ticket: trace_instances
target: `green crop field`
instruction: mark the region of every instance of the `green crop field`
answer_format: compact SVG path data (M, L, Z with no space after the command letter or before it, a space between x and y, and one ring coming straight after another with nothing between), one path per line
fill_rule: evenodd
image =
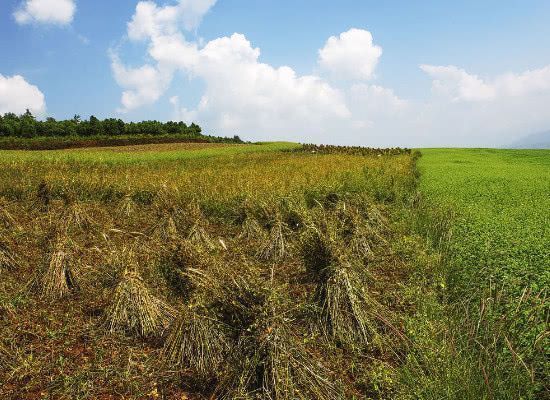
M0 398L13 399L488 399L534 399L547 397L549 251L550 151L535 151L426 149L419 152L292 144L167 143L121 147L39 151L3 150L0 159Z
M516 399L540 398L548 395L548 377L550 372L547 357L550 352L548 323L549 315L548 290L550 283L550 150L425 149L418 165L422 175L419 188L425 203L419 217L419 226L432 240L432 247L439 249L443 256L440 278L445 307L441 315L432 311L432 322L445 325L443 332L431 345L436 347L428 358L431 364L424 380L416 379L414 370L411 383L419 397L475 399L479 398ZM439 350L445 346L449 348L447 353Z

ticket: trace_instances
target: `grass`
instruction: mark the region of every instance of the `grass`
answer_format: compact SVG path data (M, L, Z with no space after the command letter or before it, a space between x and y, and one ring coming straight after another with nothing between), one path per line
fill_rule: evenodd
M434 296L442 298L442 302L428 303L429 296L423 296L422 314L410 327L419 343L429 348L410 361L413 370L407 371L407 391L415 394L414 398L509 399L545 398L549 392L548 382L549 368L546 356L550 350L548 325L549 317L548 289L550 285L550 196L550 152L543 150L526 151L474 149L425 149L419 165L422 175L420 190L423 196L416 229L424 234L442 254Z

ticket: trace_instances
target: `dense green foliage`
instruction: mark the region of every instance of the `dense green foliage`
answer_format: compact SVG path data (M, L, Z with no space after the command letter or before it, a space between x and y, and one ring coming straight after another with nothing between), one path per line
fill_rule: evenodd
M425 347L408 381L414 393L422 398L446 398L450 392L453 398L470 399L535 399L548 393L549 366L546 358L550 351L548 336L549 305L547 299L550 283L550 151L528 151L473 149L426 149L419 165L422 175L420 188L424 205L419 212L419 224L443 256L436 297L443 298L443 309L426 305L413 328L413 337ZM434 325L439 327L430 339L427 333Z
M143 135L152 136L180 136L198 139L210 137L202 134L201 127L193 123L189 126L183 122L177 122L169 121L164 123L157 121L127 122L112 118L101 120L92 115L88 120L82 120L80 116L76 115L71 119L58 121L50 117L43 121L37 120L28 109L25 114L19 116L10 112L0 116L0 137L30 138L39 137L84 137L88 138L101 137L139 136ZM242 142L236 135L231 142Z

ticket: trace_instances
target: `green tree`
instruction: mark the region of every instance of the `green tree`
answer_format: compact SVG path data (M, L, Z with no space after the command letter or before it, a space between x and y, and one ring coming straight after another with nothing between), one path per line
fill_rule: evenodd
M23 137L30 138L35 136L36 132L36 122L35 118L28 108L25 113L20 117L21 124L20 125L20 135Z

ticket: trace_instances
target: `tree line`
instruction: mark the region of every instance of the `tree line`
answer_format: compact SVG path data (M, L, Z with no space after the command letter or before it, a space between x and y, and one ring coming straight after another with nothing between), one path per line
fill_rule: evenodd
M168 136L183 135L192 138L199 138L204 137L200 126L194 123L188 125L183 122L175 122L171 121L165 122L156 121L126 122L120 119L110 118L101 120L92 115L88 120L83 119L77 114L72 119L64 120L59 120L49 117L42 121L35 118L28 109L24 114L20 115L9 113L0 116L0 137L17 137L22 138L45 137L55 137L76 136L81 137L104 136L114 137L126 135L137 136L141 135L158 136ZM229 141L241 142L237 135L236 136Z

